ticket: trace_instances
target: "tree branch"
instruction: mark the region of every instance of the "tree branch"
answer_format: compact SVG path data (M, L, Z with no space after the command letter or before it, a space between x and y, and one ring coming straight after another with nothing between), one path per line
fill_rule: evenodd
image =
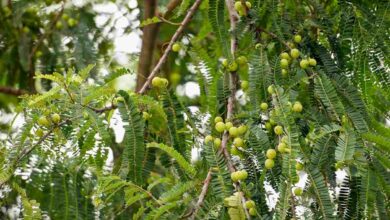
M9 87L0 86L0 93L3 93L9 95L19 96L27 93L27 91L20 89Z
M183 20L171 39L163 54L156 65L152 71L149 75L146 81L138 92L139 94L143 94L148 88L152 80L158 72L166 60L171 49L173 44L175 43L181 34L184 30L184 29L191 19L194 14L198 8L202 0L196 0L194 4L191 7Z

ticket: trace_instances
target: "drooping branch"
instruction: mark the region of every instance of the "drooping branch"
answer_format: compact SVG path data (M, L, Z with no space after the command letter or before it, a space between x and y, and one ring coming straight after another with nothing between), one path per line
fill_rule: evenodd
M203 0L196 0L187 13L185 17L176 31L172 37L170 41L163 54L156 65L152 71L149 75L146 81L138 92L139 94L143 94L148 88L149 87L152 80L156 75L159 71L161 67L165 62L171 49L173 44L177 41L180 36L196 11L202 1Z
M3 93L8 95L19 96L27 93L27 91L15 88L9 87L0 86L0 93Z

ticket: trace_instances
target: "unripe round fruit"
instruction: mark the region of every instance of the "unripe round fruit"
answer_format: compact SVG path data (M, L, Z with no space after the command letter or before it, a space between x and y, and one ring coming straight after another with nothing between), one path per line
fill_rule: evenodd
M37 129L35 132L35 133L38 137L42 137L44 134L43 130L41 129Z
M283 127L279 125L277 126L275 126L274 131L276 135L280 135L283 134Z
M237 137L238 138L235 138L233 142L234 146L239 147L243 147L244 146L244 142L241 138Z
M250 2L249 1L245 1L247 2L245 3L247 8L250 9L252 6Z
M167 79L165 78L161 78L162 86L162 88L166 88L167 87L169 83Z
M272 169L274 166L275 165L274 160L270 159L266 159L265 162L265 168L268 169Z
M249 200L245 202L245 207L249 209L252 208L256 207L255 206L255 202L253 200Z
M214 141L214 145L217 149L218 148L221 146L221 139L219 138L215 138Z
M29 33L30 31L29 27L25 26L22 28L22 31L25 33Z
M237 182L239 180L238 176L239 176L237 172L233 172L232 174L231 172L231 178L233 182Z
M280 62L281 68L285 69L288 68L289 63L287 59L281 59Z
M283 54L282 52L280 56L281 58L282 59L290 60L291 58L287 52L283 52Z
M224 123L223 122L220 122L216 123L215 127L216 131L221 133L222 132L226 129L226 127Z
M250 208L249 211L248 211L251 216L256 216L257 212L255 208Z
M211 135L207 135L205 138L205 143L207 144L213 140L213 137Z
M269 121L271 124L271 125L275 126L273 125L276 125L276 122L271 118Z
M298 34L294 36L294 40L296 43L300 43L302 39L302 37Z
M287 45L291 48L295 48L296 47L294 43L290 42L287 42Z
M285 153L287 148L287 144L282 142L278 144L277 148L280 153Z
M247 126L246 125L242 125L238 127L238 134L241 135L245 134L247 130Z
M55 26L56 26L57 29L62 29L63 27L63 25L61 21L57 21Z
M238 64L234 61L230 63L228 67L228 70L231 72L237 71L238 67Z
M229 130L229 135L233 137L235 137L239 135L238 130L238 128L236 127L231 127Z
M262 111L263 110L264 111L268 109L268 104L266 103L261 103L260 107Z
M163 83L160 77L154 77L152 80L152 86L158 88L160 88L161 87Z
M245 180L248 176L248 174L246 170L240 170L242 171L237 171L239 180Z
M245 81L241 81L241 87L243 91L246 91L249 87L249 82L244 80Z
M170 74L169 77L170 81L173 85L177 85L180 81L181 80L181 76L178 72L174 72Z
M61 16L63 20L68 20L69 19L69 15L65 13Z
M73 27L78 23L77 20L76 20L72 18L70 18L70 20L69 18L67 22L69 27Z
M214 121L215 123L222 122L223 122L223 118L219 116L215 117Z
M273 94L275 91L274 92L274 88L271 84L267 89L267 90L269 94Z
M266 122L265 124L265 128L269 131L273 130L272 129L272 126L270 122Z
M298 187L294 189L294 194L297 196L301 196L303 192L302 188Z
M124 102L124 98L122 97L116 97L114 100L114 101L119 102Z
M227 130L228 130L232 127L234 126L232 122L227 122L225 123L226 129Z
M295 167L297 171L299 171L303 170L303 164L298 162L297 162Z
M292 108L294 112L302 112L303 108L302 104L299 102L295 102Z
M51 115L51 120L56 124L58 124L60 122L61 118L59 114L55 113Z
M172 47L172 51L177 52L179 52L181 48L180 44L178 43L174 43Z
M240 1L235 2L235 5L234 6L237 11L241 11L243 8L243 7Z
M281 72L283 77L287 76L288 75L288 71L286 69L282 69Z
M49 126L50 124L50 123L46 117L45 116L41 116L38 120L38 122L37 120L38 125L43 126Z
M237 58L237 61L239 65L246 65L248 62L247 58L245 56L241 56Z
M309 61L305 59L304 59L300 61L300 66L302 69L306 69L309 65Z
M39 50L35 52L37 53L35 54L37 58L41 57L43 54L43 52Z
M268 149L266 153L266 157L269 159L274 159L275 158L277 153L276 152L274 149Z
M294 48L295 49L291 49L290 53L291 57L295 59L299 57L300 53L299 50Z
M316 66L317 65L317 61L313 58L309 58L309 65L312 66Z
M288 141L288 136L283 136L281 139L282 144L283 143L286 143L287 145Z
M222 65L225 67L228 67L229 63L227 59L225 59L222 61Z

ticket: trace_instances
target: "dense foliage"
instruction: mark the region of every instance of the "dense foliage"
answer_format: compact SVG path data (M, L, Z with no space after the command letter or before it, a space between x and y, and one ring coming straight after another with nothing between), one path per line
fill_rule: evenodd
M390 218L389 200L390 130L386 123L390 115L389 26L388 1L371 1L337 0L284 1L182 0L172 19L182 22L177 30L171 21L163 34L181 32L189 13L196 13L178 40L163 48L170 54L158 76L151 75L145 85L147 91L116 90L114 85L117 77L131 73L126 68L119 68L93 82L88 80L97 67L79 59L82 67L69 68L63 73L34 74L35 78L48 85L49 90L42 94L24 94L16 111L25 121L19 131L9 131L9 138L0 145L0 206L8 208L17 203L22 210L19 216L28 219L140 219L386 219ZM189 81L197 81L201 94L193 99L179 95L177 86ZM118 123L125 133L122 140L117 133ZM150 25L161 20L156 17L142 23ZM7 218L6 214L0 212L0 217Z

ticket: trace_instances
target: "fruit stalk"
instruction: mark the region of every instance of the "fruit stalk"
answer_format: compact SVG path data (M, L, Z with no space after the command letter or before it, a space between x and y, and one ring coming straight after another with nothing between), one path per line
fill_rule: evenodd
M144 84L138 92L139 94L143 94L149 87L151 83L152 80L158 72L166 60L171 49L173 45L177 40L181 34L184 30L184 29L189 22L196 11L200 5L202 1L203 0L196 0L194 4L191 7L183 20L171 39L163 54L156 65L153 69L149 76Z

